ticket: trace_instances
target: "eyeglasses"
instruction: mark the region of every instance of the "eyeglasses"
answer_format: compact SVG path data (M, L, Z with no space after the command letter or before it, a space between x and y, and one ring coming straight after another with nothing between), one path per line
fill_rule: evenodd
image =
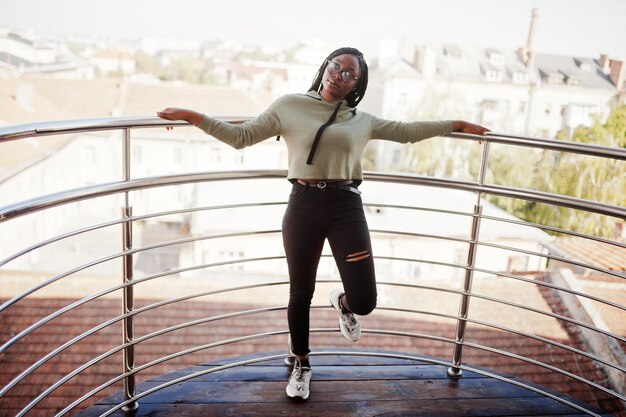
M333 76L341 72L341 81L347 84L351 82L360 79L348 71L342 71L340 66L336 63L331 60L328 60L327 65L327 69L329 73Z

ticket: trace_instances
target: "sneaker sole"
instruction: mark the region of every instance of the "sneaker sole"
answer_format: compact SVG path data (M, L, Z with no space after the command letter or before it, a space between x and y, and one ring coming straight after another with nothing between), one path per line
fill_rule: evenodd
M295 396L290 395L288 391L286 389L286 395L291 399L302 401L307 401L310 395L310 391L306 396L293 395Z
M338 319L339 328L342 335L345 339L351 342L355 343L360 340L360 335L356 340L352 340L349 336L346 336L347 330L346 328L346 333L344 333L344 328L343 321L340 316ZM332 297L330 299L331 306L341 315L341 310L338 304L336 306Z

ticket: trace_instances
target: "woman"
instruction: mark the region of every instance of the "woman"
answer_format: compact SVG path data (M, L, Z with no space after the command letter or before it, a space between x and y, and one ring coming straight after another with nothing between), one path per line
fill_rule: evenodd
M314 291L316 274L324 242L328 239L345 289L332 291L329 300L338 313L341 333L347 340L356 341L360 339L360 326L356 315L367 315L375 308L377 296L371 242L358 187L362 180L361 158L369 139L384 139L404 143L413 142L455 131L484 135L489 129L463 121L418 122L408 123L385 120L355 109L363 98L368 84L368 68L361 52L353 48L340 48L329 55L321 65L307 94L289 94L278 99L258 117L238 126L223 122L191 110L168 108L157 114L166 120L186 120L218 139L238 149L255 144L273 136L281 135L287 144L289 165L288 178L293 184L282 226L283 239L289 271L290 291L288 319L294 367L286 389L288 397L308 399L311 374L309 359L309 310Z

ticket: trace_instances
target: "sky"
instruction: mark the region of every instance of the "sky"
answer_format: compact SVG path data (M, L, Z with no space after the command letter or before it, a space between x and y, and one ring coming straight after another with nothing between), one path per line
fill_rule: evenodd
M376 53L379 40L391 38L404 39L411 43L450 43L515 50L526 43L532 8L538 8L538 15L534 45L537 53L578 56L595 58L606 52L611 58L626 59L626 0L333 0L302 1L298 0L178 0L0 0L0 28L30 28L37 32L80 35L99 35L114 38L140 38L151 37L186 40L234 40L249 44L295 45L300 39L322 39L334 46L354 46L368 53Z

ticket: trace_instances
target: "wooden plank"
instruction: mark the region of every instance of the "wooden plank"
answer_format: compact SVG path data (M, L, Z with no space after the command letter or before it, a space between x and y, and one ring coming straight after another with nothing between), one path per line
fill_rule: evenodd
M313 365L313 378L318 381L323 380L344 380L348 381L357 380L411 379L442 379L449 380L444 367L432 365L397 365L385 366L375 365L362 367L354 366L317 366ZM192 380L205 382L212 381L286 381L290 373L290 367L284 366L259 366L251 367L245 366L232 368L196 377ZM200 367L196 366L154 378L152 381L168 381L197 372L210 369L210 367ZM470 372L463 372L463 379L476 378L485 378L481 374Z
M445 366L389 358L334 355L312 357L314 365L310 399L306 402L289 400L284 391L291 368L284 365L281 360L231 368L191 379L159 391L139 400L140 408L133 416L169 417L174 416L190 417L203 416L331 416L335 417L352 416L366 417L371 416L456 416L535 416L582 417L582 413L562 403L508 383L470 372L464 372L462 378L454 379L447 377ZM137 387L139 393L176 378L212 368L223 361L216 361L211 365L191 367L158 377ZM110 409L121 401L122 395L118 393L79 413L78 417L96 416ZM251 355L247 357L231 358L228 363L267 355ZM606 415L581 402L568 398L572 402L586 407L601 415ZM112 415L128 417L120 411Z
M355 401L374 400L397 401L427 399L436 399L538 397L538 394L494 380L486 379L459 380L456 385L443 380L381 380L371 381L311 381L311 402ZM282 400L285 396L286 381L278 382L198 382L177 384L140 399L141 404L156 403L163 404L172 403L235 403L258 402L274 402ZM118 393L100 402L104 404L116 404L122 401L122 394ZM142 383L137 390L138 394L158 385L158 382Z
M285 398L282 402L268 403L248 403L238 404L226 403L204 404L142 404L132 417L218 417L231 416L264 417L285 416L345 417L350 416L369 417L386 416L401 417L405 416L420 417L488 417L511 416L573 416L573 409L546 398L514 398L504 401L497 399L431 400L403 401L361 401L339 402L296 402ZM90 411L94 413L101 413L109 410L110 406L93 406ZM117 417L128 417L125 413L119 411L111 415ZM80 414L76 417L89 417L99 414Z
M362 366L379 365L383 366L388 365L432 365L432 363L425 361L419 361L407 359L393 358L381 356L374 356L352 355L348 353L339 355L332 355L316 354L313 352L310 359L313 364L318 366L323 365L347 365ZM225 365L233 362L233 358L225 358L221 359L216 359L199 364L199 366L216 366ZM256 354L240 357L236 358L241 361L276 355L284 354L287 352L269 352L271 353ZM247 365L247 366L268 365L272 366L277 365L283 365L283 360L279 359ZM385 352L385 353L411 356L411 353L391 352ZM381 353L373 350L359 350L359 352L374 353ZM423 355L414 354L417 358Z

